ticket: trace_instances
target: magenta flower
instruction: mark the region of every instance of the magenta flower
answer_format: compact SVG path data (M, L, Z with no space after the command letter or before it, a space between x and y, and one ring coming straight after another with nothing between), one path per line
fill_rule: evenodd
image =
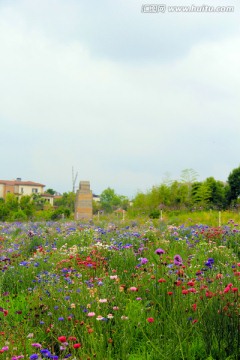
M179 255L175 255L174 258L174 265L176 265L181 266L183 262L181 256Z
M146 258L140 258L141 265L145 265L144 264L148 263L148 259Z
M165 251L163 249L159 248L155 250L155 254L159 255L159 256L165 253Z

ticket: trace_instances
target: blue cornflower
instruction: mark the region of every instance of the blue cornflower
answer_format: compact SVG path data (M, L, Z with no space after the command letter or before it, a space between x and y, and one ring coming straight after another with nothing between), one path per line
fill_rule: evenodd
M31 360L37 360L38 358L38 354L33 354L28 358Z
M47 349L44 349L40 350L40 351L43 357L50 357L51 356L51 352Z

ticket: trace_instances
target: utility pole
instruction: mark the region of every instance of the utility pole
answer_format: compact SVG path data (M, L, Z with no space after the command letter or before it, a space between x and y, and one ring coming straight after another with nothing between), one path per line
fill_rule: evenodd
M72 184L73 188L71 189L73 189L73 193L75 193L75 186L78 174L79 173L74 174L74 167L72 167Z

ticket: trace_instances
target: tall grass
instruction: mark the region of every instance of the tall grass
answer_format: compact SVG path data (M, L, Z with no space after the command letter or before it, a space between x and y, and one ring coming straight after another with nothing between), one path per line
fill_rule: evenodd
M157 360L161 359L214 360L239 359L239 296L238 287L240 274L239 245L240 236L237 224L232 218L220 227L208 224L204 225L203 218L198 221L180 214L175 215L186 219L180 224L169 219L149 221L145 219L118 221L103 219L94 224L68 222L1 224L0 285L1 292L0 325L0 356L4 359L67 359L107 359L135 360L142 359Z

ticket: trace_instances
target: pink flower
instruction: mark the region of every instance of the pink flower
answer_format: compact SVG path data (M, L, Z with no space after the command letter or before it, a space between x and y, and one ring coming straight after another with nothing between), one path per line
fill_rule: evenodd
M224 293L227 293L231 290L229 286L228 286L224 289Z
M136 292L138 291L138 288L136 287L131 287L130 286L129 291Z
M4 351L8 351L9 349L9 347L7 346L6 346L2 347L2 349L3 353Z
M194 288L189 288L188 291L194 293L196 293L196 289Z
M95 316L95 312L90 312L87 314L90 318L91 317Z

